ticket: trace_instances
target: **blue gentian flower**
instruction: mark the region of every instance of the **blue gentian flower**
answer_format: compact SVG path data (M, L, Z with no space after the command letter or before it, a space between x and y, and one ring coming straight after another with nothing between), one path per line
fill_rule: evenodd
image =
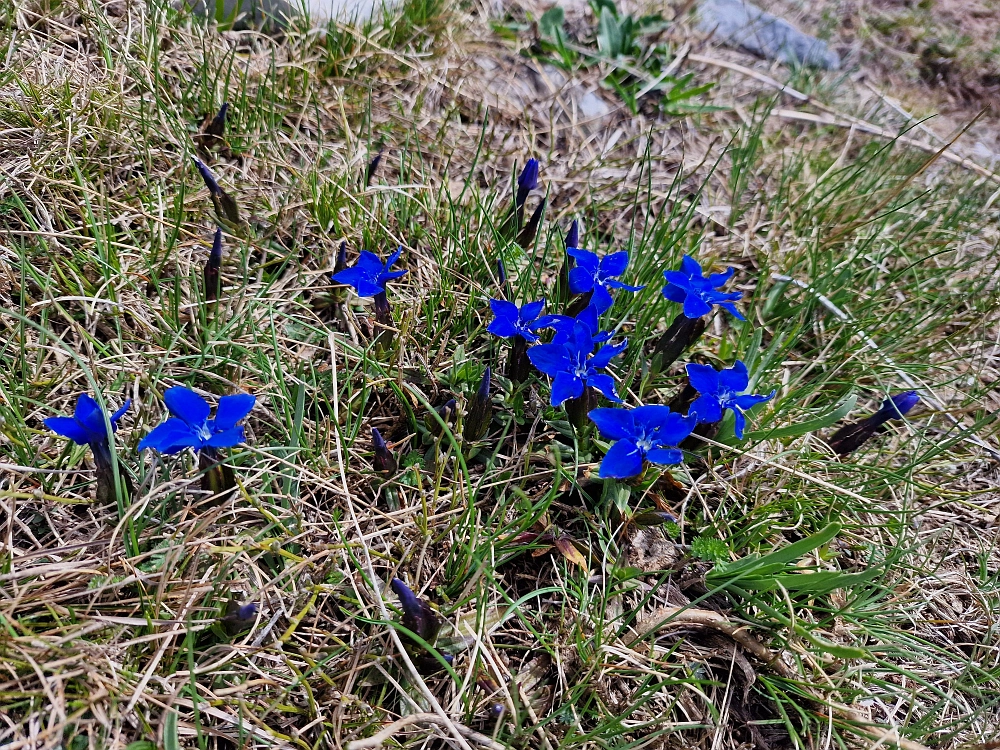
M391 266L398 260L404 248L399 247L384 264L379 259L375 254L368 251L362 251L356 264L333 275L332 279L336 282L354 287L360 297L373 297L385 291L387 282L404 275L407 271L390 271Z
M139 451L151 448L165 455L174 454L191 447L196 451L232 447L244 442L244 428L236 424L248 414L255 404L256 397L247 393L220 397L215 419L209 419L210 407L203 398L188 388L177 386L165 391L163 395L164 402L172 416L149 432L139 443Z
M510 338L518 336L533 344L539 337L533 332L539 329L547 327L556 316L539 316L545 304L544 299L525 304L519 308L514 303L503 300L491 299L490 306L495 316L487 328L490 333L501 338Z
M576 266L569 271L570 293L577 294L592 292L591 302L597 309L598 313L602 314L612 306L613 302L609 289L618 288L633 292L643 290L645 286L635 286L624 284L616 279L625 271L630 256L627 251L612 253L601 258L595 253L584 249L572 247L567 249L567 254L576 260Z
M736 361L733 367L718 371L709 365L688 364L686 368L690 384L700 395L690 406L689 413L696 415L699 423L714 423L722 419L724 409L732 409L735 417L735 434L737 438L742 439L745 426L745 418L743 412L774 397L776 390L765 396L748 394L742 395L749 385L749 375L746 365L741 361Z
M91 446L96 452L98 448L108 449L109 437L106 430L104 413L96 401L87 394L81 394L78 398L73 417L51 417L44 420L45 426L62 436L73 440L76 444ZM114 433L117 429L117 423L130 407L131 400L127 399L121 408L112 414L109 420Z
M621 400L616 394L612 377L598 372L627 347L627 340L615 345L605 345L594 354L595 347L601 340L586 323L576 319L571 329L560 335L552 343L535 345L528 350L528 357L537 369L553 379L550 404L557 407L567 400L581 397L586 387L593 387L610 400L620 404Z
M718 305L740 320L746 320L732 303L742 298L742 292L725 292L719 291L735 273L735 269L731 267L724 273L705 276L699 263L686 254L682 259L680 271L669 270L662 272L667 282L662 291L664 297L671 301L683 304L683 315L694 320L711 312L713 305Z
M589 412L589 417L598 427L604 436L615 441L601 462L599 476L603 478L625 478L637 476L642 473L644 460L659 464L676 464L682 461L682 452L675 447L689 435L698 420L692 415L685 417L663 405L644 405L630 410L619 408L598 408Z
M599 321L599 313L595 304L590 304L575 317L556 314L545 316L539 319L541 324L537 327L546 327L556 331L551 343L564 343L571 337L575 323L583 323L588 329L592 335L595 343L604 343L614 336L612 332L601 332Z

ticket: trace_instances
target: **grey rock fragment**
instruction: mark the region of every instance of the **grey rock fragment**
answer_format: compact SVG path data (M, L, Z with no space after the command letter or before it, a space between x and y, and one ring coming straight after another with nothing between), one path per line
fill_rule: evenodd
M813 67L835 70L840 68L840 56L820 40L799 30L787 21L764 11L757 6L743 0L704 0L699 9L699 31L712 34L723 43L734 47L738 47L765 58L786 63L798 63Z

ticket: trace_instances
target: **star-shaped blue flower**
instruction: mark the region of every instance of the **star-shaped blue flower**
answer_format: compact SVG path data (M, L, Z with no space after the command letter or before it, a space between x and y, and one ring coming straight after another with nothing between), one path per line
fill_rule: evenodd
M603 343L612 338L613 332L600 332L599 313L595 304L590 304L575 317L556 314L546 316L540 319L543 323L538 327L546 327L556 331L551 343L565 343L571 336L576 323L582 323L587 327L596 343Z
M151 448L162 454L171 455L190 447L196 451L232 447L244 442L244 428L236 424L248 414L255 404L256 397L247 393L220 397L215 419L209 419L210 407L204 398L187 388L176 385L163 393L164 402L172 416L149 432L139 443L139 451Z
M526 304L519 308L513 303L504 300L490 299L490 306L495 316L487 328L490 333L501 338L508 338L519 336L532 344L540 338L533 332L539 329L547 327L555 316L539 316L545 304L545 300L540 300Z
M602 314L612 306L613 302L609 289L614 288L635 292L644 289L644 286L634 286L625 284L616 279L627 269L629 255L627 251L621 251L601 257L591 251L579 248L572 247L567 249L567 253L577 261L575 267L569 271L570 293L577 294L592 292L591 302L597 309L598 313Z
M44 425L61 436L69 438L79 445L87 445L93 448L109 445L109 437L106 430L104 413L96 401L87 394L82 394L78 397L73 417L53 417L45 419ZM117 431L117 423L130 407L131 399L127 399L123 406L111 415L110 420L112 432Z
M599 341L589 326L581 321L575 321L572 329L549 344L539 344L528 349L528 357L537 369L553 379L550 402L552 406L558 406L569 399L580 397L588 386L596 389L608 399L617 403L621 402L614 389L614 382L611 376L598 372L627 347L627 341L614 345L605 345L594 353L595 346Z
M774 389L767 396L744 394L749 384L749 375L746 365L741 361L736 361L733 367L718 371L709 365L688 364L686 368L690 384L701 395L690 405L689 414L696 415L699 423L714 423L722 419L724 409L732 409L735 417L735 436L742 440L745 424L744 411L769 400L777 393Z
M390 271L391 266L398 260L404 248L399 247L384 264L379 259L375 254L368 251L362 251L356 264L333 275L333 281L354 287L360 297L373 297L385 291L386 282L404 276L406 270Z
M662 405L644 405L630 410L619 408L598 408L589 412L589 416L605 437L616 441L609 449L600 465L599 476L603 478L625 478L637 476L642 473L644 460L659 464L676 464L682 461L682 452L675 447L689 435L696 424L697 418L692 415L685 417Z
M725 273L713 274L705 276L699 263L686 254L682 259L680 271L669 270L662 272L667 282L662 291L664 297L671 301L683 304L683 315L694 320L709 313L714 305L722 307L739 320L746 320L732 303L742 298L742 292L725 292L719 291L735 273L735 268L729 268Z

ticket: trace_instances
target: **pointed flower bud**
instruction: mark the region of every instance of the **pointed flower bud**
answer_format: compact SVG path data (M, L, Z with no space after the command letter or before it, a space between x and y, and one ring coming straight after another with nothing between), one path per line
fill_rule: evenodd
M490 393L491 369L487 367L477 390L469 402L463 430L463 435L467 441L474 442L483 438L486 434L492 419L493 408Z
M858 422L852 423L841 428L830 438L829 443L831 447L837 454L844 456L856 450L876 434L885 431L885 423L891 420L901 420L919 401L919 397L915 391L907 391L893 396L885 400L879 410L874 414Z
M417 597L411 589L400 579L394 578L391 582L392 591L400 598L400 607L403 612L402 625L428 643L432 645L441 627L441 621L427 602Z
M203 275L204 281L205 299L210 302L217 300L221 293L222 285L221 273L222 253L222 228L217 228L214 236L213 245L208 260L205 265Z
M376 472L384 476L389 476L396 473L398 466L397 461L389 449L386 442L377 428L372 427L371 432L374 451L374 457L373 464Z

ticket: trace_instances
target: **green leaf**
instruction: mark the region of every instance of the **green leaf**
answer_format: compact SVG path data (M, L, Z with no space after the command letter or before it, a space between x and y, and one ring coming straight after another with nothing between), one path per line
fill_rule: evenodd
M828 427L846 417L854 408L857 402L857 395L851 395L832 410L820 416L783 427L767 430L762 430L746 433L744 439L777 439L800 436L809 433Z
M715 581L714 586L738 580L741 587L747 588L747 579L777 574L785 565L792 563L812 551L832 541L842 529L841 523L832 523L811 536L762 556L750 555L733 562L718 565L706 575L706 581Z
M178 715L175 710L169 709L164 717L163 734L164 750L180 750L179 736L178 731Z
M552 7L543 14L539 20L539 29L542 34L561 41L563 34L563 28L565 15L563 8L557 5Z
M607 57L616 58L622 54L622 34L614 14L605 6L601 11L599 19L597 37L598 47Z

